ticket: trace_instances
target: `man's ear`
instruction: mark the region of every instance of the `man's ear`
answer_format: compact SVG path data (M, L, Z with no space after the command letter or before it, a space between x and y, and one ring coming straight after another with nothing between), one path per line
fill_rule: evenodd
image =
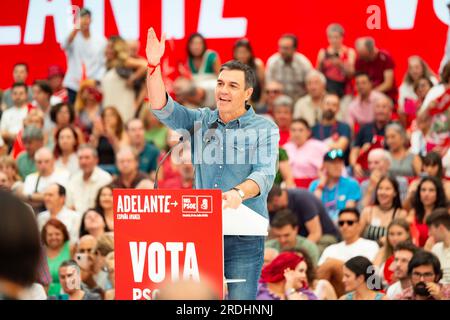
M248 102L249 101L251 96L253 92L253 88L251 86L249 89L248 87L245 91L245 100Z

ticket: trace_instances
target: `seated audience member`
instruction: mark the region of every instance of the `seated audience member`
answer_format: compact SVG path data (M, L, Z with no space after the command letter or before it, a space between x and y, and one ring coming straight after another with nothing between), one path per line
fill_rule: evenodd
M55 101L58 99L67 103L68 101L68 93L67 89L63 87L63 83L64 77L65 74L63 68L58 65L50 65L48 68L48 72L47 79L51 88L53 93L51 98Z
M270 81L266 83L265 90L265 104L261 105L258 106L255 111L256 113L267 116L272 117L273 113L273 105L275 100L280 96L284 94L284 91L283 84L279 82L275 81Z
M110 289L111 285L108 272L107 270L106 258L109 253L114 251L114 242L113 233L105 233L99 237L96 246L94 250L95 252L94 273L94 278L96 282L101 289L105 291Z
M35 173L30 174L25 178L23 190L23 196L33 207L38 212L42 211L44 203L44 191L50 184L57 183L63 186L66 186L69 178L69 173L68 171L55 168L55 162L53 154L49 149L45 147L38 150L35 155L35 158L37 170Z
M22 62L19 62L14 65L12 74L13 78L13 83L27 83L27 79L29 74L29 68L27 64ZM0 109L5 110L10 108L14 106L14 100L13 94L14 84L13 86L3 91L1 100ZM31 86L24 85L27 91L26 95L28 101L32 101L32 90Z
M391 156L391 166L389 171L392 175L399 176L404 176L411 177L419 174L422 166L420 157L408 151L407 145L408 143L408 138L405 129L398 123L393 123L386 126L385 133L385 141Z
M95 273L94 271L95 261L95 249L97 242L96 238L91 235L87 234L80 237L76 249L75 256L74 254L75 260L79 266L81 271L81 287L87 291L100 293L103 297L103 291L98 286L96 282L94 277Z
M413 118L414 119L420 105L418 102L419 98L416 89L418 84L422 79L429 83L428 86L432 87L438 83L437 79L428 65L421 57L415 55L408 58L408 69L404 77L403 81L399 87L398 109L399 115L404 125L409 124Z
M97 241L101 236L107 232L106 223L104 216L95 210L93 209L88 209L83 215L81 219L81 223L79 231L80 237L82 237L86 235L90 235L94 237Z
M260 283L258 286L257 296L256 300L317 300L317 296L310 290L306 279L307 265L303 257L293 252L283 252L276 257L271 263L262 269Z
M370 175L368 179L362 181L360 185L361 189L362 198L357 209L361 209L374 204L376 196L375 190L378 183L383 176L387 176L388 174L391 163L391 157L388 151L380 148L370 150L368 157L368 164ZM398 189L402 203L405 201L407 195L408 185L408 178L400 176L394 176L398 184Z
M320 252L327 246L331 244L336 243L339 237L339 233L336 227L328 215L323 205L320 200L316 198L313 194L306 190L297 188L293 189L282 189L278 186L274 185L268 195L268 202L269 218L272 219L273 217L272 213L284 209L290 209L297 217L299 227L298 231L300 235L317 244Z
M54 138L57 131L64 127L71 126L77 133L77 137L78 145L81 145L85 143L85 138L83 133L80 128L79 124L76 120L76 116L74 108L70 105L66 103L58 103L51 107L50 115L51 121L55 124L48 138L47 147L53 148L55 144Z
M39 236L39 232L31 208L8 191L0 190L0 201L1 205L0 216L0 254L0 300L11 300L22 299L23 294L27 292L36 282L36 277L42 252ZM20 228L13 228L10 226L20 226Z
M128 147L123 147L117 152L116 157L117 167L119 172L118 176L113 180L112 184L113 188L134 188L143 180L149 180L147 175L139 171L139 158L136 152L132 148Z
M94 146L97 149L99 157L99 167L111 174L116 174L117 170L115 166L115 156L120 148L129 144L129 139L124 127L123 121L119 113L116 108L112 106L108 106L102 110L101 118L94 121L93 130L90 140L90 144Z
M52 94L53 94L52 90L50 86L46 80L36 80L33 84L32 88L33 94L33 100L31 104L33 107L43 112L44 120L43 129L45 133L49 133L53 127L54 124L51 121L50 116L50 112L51 106L62 101L57 98L52 98Z
M139 155L139 170L147 174L151 177L153 177L156 169L159 155L160 154L158 148L152 143L150 143L145 140L145 136L144 125L140 119L132 119L127 123L126 128L127 133L130 141L130 145L136 150Z
M96 81L92 79L86 79L81 82L80 86L74 105L75 112L78 116L79 124L85 136L85 141L88 141L88 137L93 133L94 122L95 123L101 115L102 109L101 103L102 99L102 96L98 88Z
M413 256L408 265L408 274L411 280L411 286L403 291L398 297L399 300L450 300L450 284L440 284L439 281L441 280L442 276L441 266L438 258L433 253L422 250L418 250Z
M409 241L405 241L397 244L394 248L393 253L394 259L390 267L390 268L393 273L393 278L397 280L397 281L388 286L386 293L387 298L391 300L397 300L402 291L410 287L411 285L411 280L408 274L408 265L414 254L417 252L418 248Z
M0 156L0 171L4 172L6 175L9 182L10 187L9 188L14 194L18 194L20 195L22 193L23 183L19 173L18 167L16 163L12 157L8 156Z
M424 247L428 238L428 228L426 224L426 220L433 210L439 208L445 208L447 200L443 189L441 181L434 177L424 177L419 184L414 196L412 204L412 208L409 212L408 217L408 222L412 224L413 236L416 244L421 247Z
M16 161L20 176L24 179L29 175L37 170L36 168L35 155L37 151L44 146L44 138L42 129L37 128L33 126L24 128L21 138L24 146L24 151L17 155Z
M77 153L80 170L71 177L68 184L67 189L66 205L80 213L86 211L87 209L95 206L95 200L99 190L101 187L111 183L112 179L111 175L97 166L98 162L98 157L97 150L91 146L87 145L81 145L78 149Z
M353 169L353 175L357 178L361 178L365 176L368 168L367 158L368 154L372 149L384 147L385 128L391 120L394 104L387 96L383 96L376 101L374 109L374 122L361 127L352 146L349 161Z
M441 180L447 199L450 199L450 181L445 178L445 174L441 158L439 154L435 152L430 152L423 158L422 163L423 175L426 176L436 177L437 179ZM419 176L418 178L412 181L409 186L407 198L404 204L404 208L410 209L413 198L421 179Z
M296 100L306 94L305 83L305 79L309 71L313 68L311 63L306 56L298 52L297 53L298 43L298 38L293 34L283 34L278 41L278 52L272 55L268 60L266 66L266 82L275 81L281 82L283 85L285 94Z
M374 122L374 110L377 99L381 99L382 95L381 93L377 91L372 89L372 84L368 74L361 72L355 74L355 85L357 93L357 96L353 98L349 106L348 115L348 122L351 128L354 129L354 133L359 131L355 129L358 129L362 126Z
M108 273L108 278L110 282L111 286L105 293L105 300L114 300L115 298L115 260L114 251L111 251L111 252L107 254L105 259L106 269Z
M114 231L114 222L113 199L113 189L109 184L100 188L97 195L95 202L95 207L94 205L95 210L104 216L106 223L106 227L107 231Z
M376 241L384 242L387 234L387 226L395 219L405 219L407 216L407 212L402 209L398 184L395 178L391 176L383 176L378 182L375 191L376 196L374 205L370 206L364 208L361 214L361 221L362 235L364 238Z
M439 258L443 275L442 282L445 283L450 283L450 215L447 209L443 208L434 210L427 218L426 222L429 229L429 234L433 239L435 243L432 248L431 251Z
M357 55L357 58L355 62L355 72L364 72L368 74L373 84L374 89L387 95L393 101L397 101L397 87L395 81L395 77L394 73L395 65L391 55L387 51L377 48L374 39L370 37L360 37L355 42L355 47Z
M33 127L42 131L43 141L43 145L39 147L41 147L48 144L49 136L48 132L44 131L44 113L40 110L36 108L32 108L27 114L27 115L23 121L23 128L19 132L16 137L12 146L11 154L15 160L20 154L26 151L25 144L23 138L24 133L25 129L30 128L28 127Z
M293 115L293 100L289 96L283 95L279 97L274 101L273 110L273 119L279 129L280 137L279 145L282 146L289 141L290 133L290 128L292 123Z
M314 181L310 184L309 191L313 193L319 200L321 200L326 209L328 214L333 221L337 220L339 211L347 207L356 207L357 203L361 197L360 189L358 184L354 179L347 177L343 177L342 173L344 169L344 154L342 150L338 149L334 149L325 154L323 168L320 173L320 178Z
M339 97L334 94L326 94L323 100L322 107L322 120L312 128L312 136L316 139L320 140L326 143L330 149L339 149L343 150L347 159L351 137L351 131L349 125L343 122L337 120L337 115L339 111L340 103Z
M326 77L327 83L326 88L328 92L336 92L341 98L351 90L350 88L352 76L354 72L354 65L356 57L355 49L349 47L344 44L344 28L339 24L333 23L327 26L326 33L328 42L328 46L319 50L316 66L317 69L323 72Z
M380 269L378 273L382 279L384 283L388 284L388 285L392 283L394 279L393 277L393 273L390 267L393 261L394 261L393 250L398 243L407 241L412 243L411 234L408 222L403 219L395 219L388 225L387 230L386 240L385 242L378 252L373 262L376 267Z
M81 272L80 268L77 263L73 260L66 260L60 265L59 270L59 280L61 284L62 291L67 295L67 300L101 300L101 296L99 294L86 291L82 290L81 287L76 285L81 283Z
M56 133L55 138L54 156L56 160L55 163L56 168L65 170L69 171L71 176L79 170L79 166L77 153L78 145L78 140L76 130L70 126L60 128Z
M365 239L360 237L360 215L358 210L353 208L345 208L339 212L339 217L338 224L343 240L343 241L336 244L333 244L327 247L322 254L319 260L319 265L325 263L327 259L336 259L344 262L353 257L361 255L373 261L379 249L379 247L375 241Z
M168 136L169 128L162 124L156 117L152 112L150 106L145 106L147 107L142 108L142 112L140 113L140 117L144 124L145 132L145 137L146 141L154 144L158 149L163 150L167 150L167 140Z
M49 286L48 292L48 296L58 296L61 292L61 285L59 281L58 273L59 267L63 261L65 261L71 258L74 248L70 244L70 239L68 231L65 225L60 221L56 219L49 219L42 228L42 242L45 246L47 257L47 261L52 281Z
M304 249L309 255L315 264L317 264L319 253L317 246L312 242L298 234L298 221L297 216L292 213L290 209L285 209L276 213L270 224L271 228L270 232L273 237L273 239L266 241L265 246L267 248L273 248L280 252L289 250Z
M319 123L322 117L322 101L326 94L326 79L324 75L320 72L314 69L309 72L306 78L306 84L307 94L301 98L295 103L293 116L296 118L302 118L306 120L309 127L312 127Z
M46 188L44 192L44 203L47 210L38 214L37 220L40 231L49 219L56 219L63 222L69 232L71 243L76 243L79 238L79 234L81 219L81 215L77 212L69 209L65 206L66 192L66 188L58 184L52 184Z
M323 164L323 156L329 149L328 145L321 141L311 138L311 130L308 124L305 120L300 118L301 119L294 119L291 124L290 129L290 140L282 146L287 151L289 164L292 170L293 178L296 179L313 179L318 177L318 174Z
M370 260L362 256L357 256L346 261L343 267L343 283L347 293L339 299L343 300L382 300L386 299L384 294L374 290L381 290L381 284L376 281L375 269Z

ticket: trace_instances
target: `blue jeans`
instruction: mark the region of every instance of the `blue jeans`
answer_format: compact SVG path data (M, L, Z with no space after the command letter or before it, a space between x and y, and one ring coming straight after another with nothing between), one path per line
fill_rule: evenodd
M228 279L245 279L245 282L231 283L228 284L228 300L255 300L256 298L257 286L260 275L263 262L264 252L264 237L260 236L224 236L224 256L225 278Z

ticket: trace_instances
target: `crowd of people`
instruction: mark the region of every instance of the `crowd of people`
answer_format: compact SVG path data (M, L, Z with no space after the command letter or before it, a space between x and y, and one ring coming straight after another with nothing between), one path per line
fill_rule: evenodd
M450 110L445 98L450 87L450 62L437 75L422 57L412 55L408 60L408 69L399 85L394 59L388 51L377 47L374 38L358 37L354 47L344 43L344 28L335 22L325 30L329 45L319 50L315 64L298 51L298 38L293 34L283 34L278 41L278 50L265 63L256 56L248 39L239 39L232 48L233 58L251 67L256 74L256 85L249 102L257 113L272 120L278 126L280 135L278 172L267 202L270 215L270 227L258 291L258 299L290 299L309 300L450 299ZM179 139L179 134L160 123L152 113L146 101L147 60L139 55L139 43L114 36L107 39L90 31L91 12L82 8L79 28L73 31L62 45L67 57L67 71L56 65L49 66L47 79L38 79L31 83L28 77L29 67L26 62L18 62L12 71L12 85L1 93L0 138L0 184L3 210L19 208L33 212L39 234L16 232L35 246L36 255L14 256L21 243L10 228L22 229L11 217L2 222L0 236L13 238L8 254L11 264L0 268L0 280L9 277L26 288L18 297L25 299L59 299L82 300L114 299L114 222L112 192L114 188L152 188L156 180L160 188L192 188L194 173L189 154L183 154L183 162L169 158L156 176L157 163ZM186 61L179 66L181 76L174 81L172 94L178 102L189 108L215 107L214 89L221 64L220 53L208 48L203 35L195 33L188 40ZM36 274L22 272L18 260L36 264ZM33 223L26 214L22 218L24 226ZM2 192L13 193L20 203L10 199Z

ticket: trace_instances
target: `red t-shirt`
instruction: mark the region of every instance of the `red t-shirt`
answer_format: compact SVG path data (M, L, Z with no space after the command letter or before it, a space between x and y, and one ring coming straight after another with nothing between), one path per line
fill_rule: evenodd
M374 60L370 61L367 61L360 58L357 58L355 62L355 72L364 72L368 74L372 82L374 87L379 85L384 82L384 71L390 69L395 69L395 64L390 54L383 50L379 50ZM397 101L397 88L394 76L394 81L393 86L386 94L390 97L395 101Z
M280 129L279 131L280 135L279 146L281 146L288 142L290 135L290 131L288 130L282 130Z

